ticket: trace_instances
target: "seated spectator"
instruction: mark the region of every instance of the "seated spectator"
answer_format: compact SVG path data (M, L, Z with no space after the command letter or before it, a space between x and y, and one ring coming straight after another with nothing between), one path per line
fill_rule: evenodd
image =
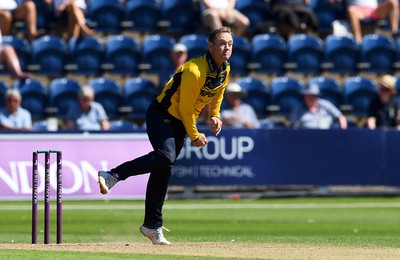
M70 38L80 38L78 37L93 35L94 31L87 26L85 22L85 12L87 8L85 0L42 0L49 4L53 3L54 8L55 12L56 18L66 17L68 22L68 34Z
M378 82L379 91L378 92L378 96L372 100L368 110L368 114L367 125L369 129L376 129L377 127L396 128L400 129L400 116L399 111L400 107L400 103L396 96L395 80L393 76L389 75L383 75Z
M291 34L300 33L317 33L319 29L319 24L316 16L314 12L308 6L309 0L271 0L270 3L272 14L278 24L278 29L281 36L287 40Z
M355 38L358 43L362 43L362 36L360 20L367 19L377 20L382 19L388 17L391 30L394 36L398 36L399 14L399 5L398 0L385 0L381 1L375 0L347 0L347 7L348 19L353 32Z
M17 55L13 47L9 45L2 45L2 41L1 30L0 31L0 62L4 62L6 66L13 75L19 79L25 79L29 77L30 76L26 73L22 71Z
M316 84L306 85L306 88L302 90L302 94L304 99L304 102L293 109L291 116L291 124L293 128L298 129L300 128L305 129L328 129L332 127L335 120L337 120L341 129L347 129L347 121L345 117L338 108L336 108L330 101L319 98L320 94L319 88Z
M67 123L66 128L72 130L95 131L103 130L104 131L109 130L109 124L108 117L104 109L100 103L94 101L95 94L92 87L85 85L81 89L78 94L79 105L74 106L70 107L67 113Z
M224 125L234 128L259 128L260 126L258 119L254 110L251 106L247 104L242 102L242 99L246 94L238 83L229 83L226 88L225 93L225 100L227 104L228 108L221 110L221 119Z
M236 35L243 35L250 24L249 19L235 8L235 0L201 0L200 3L202 14L202 19L204 26L210 30L212 30L216 28L220 28L224 25L231 26L233 29Z
M186 46L180 43L178 43L174 45L174 46L171 53L171 64L168 68L164 68L161 73L160 76L160 86L162 89L165 85L171 78L177 69L178 69L187 61L188 55L188 54Z
M4 99L5 97L5 107L0 110L0 129L9 130L21 130L28 131L32 130L32 122L31 115L29 111L21 107L21 103L22 99L21 95L19 91L15 89L8 89L5 94Z
M40 36L40 34L37 29L37 17L36 6L33 1L29 1L27 0L22 2L18 4L15 0L0 0L0 29L4 35L10 35L14 20L20 21L24 21L26 25L28 33L27 40L31 41Z

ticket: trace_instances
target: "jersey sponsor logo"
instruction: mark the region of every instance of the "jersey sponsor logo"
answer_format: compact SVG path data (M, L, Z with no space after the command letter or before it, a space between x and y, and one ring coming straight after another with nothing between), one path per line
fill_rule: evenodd
M214 97L215 95L215 93L202 89L200 91L200 95L203 97Z

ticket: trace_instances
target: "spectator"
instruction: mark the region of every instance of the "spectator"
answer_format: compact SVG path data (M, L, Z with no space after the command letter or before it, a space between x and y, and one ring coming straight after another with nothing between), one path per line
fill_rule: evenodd
M28 40L31 41L40 36L40 34L37 29L37 17L36 6L33 1L26 0L18 4L15 0L0 0L0 29L4 35L10 35L14 19L18 21L23 20L26 25L28 33Z
M254 110L251 106L247 104L242 102L242 99L246 94L239 84L235 83L229 83L225 91L225 99L227 103L228 108L221 110L221 119L225 126L226 125L235 128L259 128L260 126L258 119Z
M187 61L188 55L187 49L186 46L180 43L178 43L174 45L174 46L171 53L171 64L168 68L164 68L161 73L160 76L160 86L164 87L171 77L175 72L178 69Z
M374 20L383 19L389 16L389 22L391 30L394 36L398 36L399 14L399 5L398 0L385 0L381 1L375 0L347 0L347 9L348 19L353 32L355 38L358 43L362 43L362 37L361 26L360 21L364 19L370 19Z
M8 89L5 94L4 99L5 97L5 107L0 110L0 129L9 130L21 130L28 131L32 130L32 122L31 115L29 111L21 107L21 103L22 99L21 95L19 91L15 89Z
M291 34L296 33L317 33L319 29L319 24L316 16L314 12L308 6L309 0L271 0L270 4L272 12L273 18L277 21L278 25L278 29L281 36L287 40Z
M232 27L237 35L243 35L250 24L249 19L235 8L235 0L201 0L200 3L202 14L202 20L204 25L210 30L223 27L221 25L228 25Z
M49 4L53 3L54 8L56 17L59 18L67 17L68 25L68 34L70 38L78 38L84 36L94 35L94 31L87 26L85 22L85 12L87 8L85 0L42 0L46 2L45 3Z
M378 127L396 128L400 129L400 105L399 101L396 97L395 78L390 75L383 75L378 82L379 91L378 92L378 96L372 100L368 110L368 114L367 125L369 129L374 129Z
M1 30L0 31L0 62L4 62L6 66L10 71L13 75L19 79L25 79L29 77L30 76L26 73L22 71L17 55L13 47L9 45L2 45L2 41Z
M78 94L78 98L79 104L75 106L71 106L67 114L67 129L74 130L92 131L109 130L109 123L107 115L102 105L94 100L95 95L92 87L85 84L81 89Z
M302 91L304 102L295 107L292 112L291 117L291 123L293 128L314 129L328 129L332 127L335 119L337 120L341 129L347 129L347 121L344 115L330 102L326 100L319 98L320 93L318 85L312 84L307 86Z

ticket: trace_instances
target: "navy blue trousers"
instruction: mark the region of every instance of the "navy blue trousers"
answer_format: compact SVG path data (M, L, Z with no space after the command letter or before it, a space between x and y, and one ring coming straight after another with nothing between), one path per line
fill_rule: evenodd
M130 161L125 162L111 170L113 173L117 173L120 179L124 181L127 177L150 173L146 193L144 226L148 228L158 228L162 226L163 222L162 213L162 209L167 191L168 185L171 175L171 169L183 146L186 136L186 131L182 122L168 113L164 107L155 100L149 106L146 117L146 124L148 137L154 150L147 154Z

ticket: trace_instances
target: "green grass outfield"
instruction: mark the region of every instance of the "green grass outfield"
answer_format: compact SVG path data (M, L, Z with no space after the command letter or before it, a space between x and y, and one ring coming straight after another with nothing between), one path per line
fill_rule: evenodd
M165 232L166 237L173 243L189 242L236 243L294 244L318 246L385 248L400 248L400 197L392 198L305 198L283 199L243 200L230 201L226 200L167 200L164 210L164 224L171 232ZM150 243L137 231L143 220L144 208L144 201L63 201L63 242L67 244L126 243ZM116 259L116 253L40 251L32 250L28 247L26 250L2 249L1 244L30 244L31 235L31 201L0 201L0 259L75 259L79 256L85 259ZM173 255L152 255L140 254L134 255L121 252L117 258L127 259L209 259L209 257L189 257ZM38 242L43 243L43 205L39 204L39 211ZM55 205L52 201L51 241L55 242Z

